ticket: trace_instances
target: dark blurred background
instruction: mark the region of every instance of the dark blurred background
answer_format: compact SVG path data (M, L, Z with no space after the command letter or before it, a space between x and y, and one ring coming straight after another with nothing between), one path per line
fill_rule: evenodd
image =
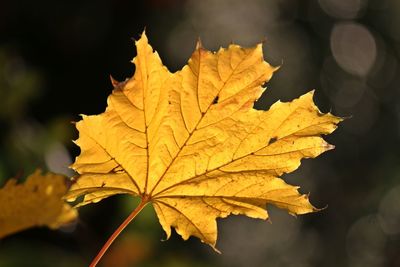
M184 242L175 234L168 242L159 242L165 237L151 207L147 208L118 238L102 262L103 266L283 266L369 266L400 266L400 64L400 0L306 0L248 1L238 0L64 1L10 1L0 0L0 185L13 176L24 177L38 167L67 175L74 175L67 167L80 152L70 141L77 138L77 132L70 122L79 120L79 114L98 114L105 109L107 97L111 91L110 74L119 81L133 74L134 68L130 61L136 54L133 44L145 27L150 41L170 70L176 71L185 64L200 36L205 47L214 50L233 42L247 47L264 40L265 57L271 65L283 65L267 86L267 90L256 106L264 110L277 100L288 101L312 89L316 89L315 100L323 111L350 118L343 122L335 133L325 138L337 148L313 160L304 160L300 169L284 178L293 184L300 184L303 193L310 193L311 201L318 207L329 207L320 212L295 218L277 209L270 210L272 224L264 221L234 216L219 221L219 238L217 246L224 254L219 255L195 238ZM0 266L86 266L109 236L136 205L129 196L117 196L80 209L81 217L76 225L56 231L45 229L32 229L0 240Z

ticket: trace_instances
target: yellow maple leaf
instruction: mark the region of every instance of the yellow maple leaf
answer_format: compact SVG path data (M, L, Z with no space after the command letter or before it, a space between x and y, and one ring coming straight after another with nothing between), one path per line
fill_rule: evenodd
M77 211L63 201L63 197L67 190L65 177L50 173L43 176L39 170L29 176L25 182L21 184L17 184L17 180L12 178L8 180L4 187L0 189L0 238L32 227L41 226L46 226L52 229L56 229L63 225L71 222L77 218Z
M237 45L232 45L215 53L205 50L199 42L188 63L181 71L170 73L162 63L159 56L148 43L145 33L136 43L137 56L133 61L136 67L135 76L121 83L113 82L115 88L109 97L107 110L100 115L86 116L75 125L80 132L76 144L82 149L72 168L81 174L67 195L69 201L74 201L78 196L85 195L79 206L97 202L112 195L125 193L140 197L143 203L152 203L160 222L169 238L172 226L185 240L194 235L215 249L217 237L216 217L225 217L231 214L242 214L255 218L267 219L266 204L272 204L293 214L305 214L316 210L309 202L307 195L298 194L298 187L287 184L278 176L298 169L301 158L313 158L334 147L325 142L320 135L332 133L341 119L330 114L322 114L313 103L313 91L289 103L276 102L268 111L256 110L253 105L263 92L262 85L269 80L276 69L263 60L262 44L252 48L243 48Z

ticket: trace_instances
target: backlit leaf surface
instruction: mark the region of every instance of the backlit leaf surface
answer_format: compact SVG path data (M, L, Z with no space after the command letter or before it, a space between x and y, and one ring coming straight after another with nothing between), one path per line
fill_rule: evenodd
M130 194L152 204L163 228L169 238L172 226L184 239L195 236L215 248L217 233L216 218L236 214L242 214L255 218L268 219L266 206L270 204L286 210L292 214L305 214L316 210L310 203L307 196L299 193L296 186L289 185L279 177L298 168L302 158L313 158L333 147L325 142L320 136L334 131L340 119L330 114L322 114L313 103L313 91L289 103L277 102L266 111L253 109L254 103L264 91L263 84L270 79L276 69L264 61L261 44L251 48L243 48L237 45L231 45L214 53L203 48L200 43L183 69L175 73L170 73L149 43L145 34L136 41L137 55L133 61L136 67L133 77L121 83L114 82L114 89L108 98L106 111L99 115L85 116L76 125L80 135L76 142L82 152L71 167L79 173L77 181L71 188L67 198L73 202L78 196L85 195L81 205L97 202L115 194Z
M2 189L0 189L0 238L33 227L42 226L46 226L52 229L56 229L63 225L74 221L77 217L77 211L64 202L62 198L67 191L66 180L64 176L49 173L42 176L41 171L37 171L29 176L24 183L18 184L16 179L9 179Z

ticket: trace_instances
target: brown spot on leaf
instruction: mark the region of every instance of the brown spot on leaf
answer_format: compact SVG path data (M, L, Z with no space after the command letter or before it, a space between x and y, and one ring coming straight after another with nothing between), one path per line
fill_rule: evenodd
M273 137L269 140L268 145L270 145L276 142L277 141L277 137Z
M217 104L219 99L219 98L218 94L213 100L212 104Z

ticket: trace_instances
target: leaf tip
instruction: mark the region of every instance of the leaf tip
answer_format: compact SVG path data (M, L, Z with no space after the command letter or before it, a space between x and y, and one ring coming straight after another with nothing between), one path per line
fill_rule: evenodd
M320 211L324 210L328 208L328 204L326 204L325 207L318 209L319 208L314 208L317 210L315 211Z
M217 253L221 255L223 253L215 247L213 247L213 250Z
M283 64L283 63L282 61L281 65L277 66L273 66L272 69L272 73L274 73L280 69Z
M261 39L260 44L264 45L267 41L267 37L265 36Z
M137 47L139 43L144 42L146 44L148 44L148 39L146 33L146 27L144 27L144 29L140 36L138 40L137 40L134 38L132 38L134 41L136 45Z
M169 228L168 230L164 229L166 236L160 240L163 242L169 240L171 235L171 229Z
M146 33L146 26L145 26L141 35L141 38L144 38L146 41L148 39Z
M198 37L196 44L196 49L195 47L196 50L203 49L204 48L200 37Z
M118 86L120 82L113 78L111 74L109 76L111 83L114 88Z
M215 252L221 255L223 253L218 249L216 248L216 244L215 243L213 244L208 243L210 246L214 251ZM203 239L202 242L204 242Z
M324 147L326 150L326 151L333 150L335 147L336 146L328 143L326 143L325 142Z

